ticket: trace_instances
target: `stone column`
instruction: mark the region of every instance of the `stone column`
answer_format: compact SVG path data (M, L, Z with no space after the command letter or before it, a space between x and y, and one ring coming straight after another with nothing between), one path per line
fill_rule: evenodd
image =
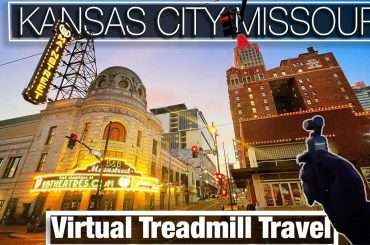
M82 193L80 206L79 210L88 210L90 201L91 194L90 196L90 191L83 191Z
M118 191L116 198L115 209L116 210L123 210L124 199L125 193L124 195L124 191Z

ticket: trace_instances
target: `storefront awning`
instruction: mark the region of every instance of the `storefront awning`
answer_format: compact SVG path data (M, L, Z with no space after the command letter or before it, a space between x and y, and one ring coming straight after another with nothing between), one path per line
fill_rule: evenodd
M246 182L252 175L257 174L267 174L271 173L288 172L298 172L299 170L298 166L294 160L283 162L278 163L274 162L268 162L260 163L258 167L251 168L251 167L246 168L234 169L231 170L231 173L237 186L240 188L244 188L246 186Z

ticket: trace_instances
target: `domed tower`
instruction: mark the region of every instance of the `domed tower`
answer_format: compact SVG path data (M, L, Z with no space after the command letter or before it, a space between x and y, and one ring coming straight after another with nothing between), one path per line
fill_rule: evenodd
M134 173L140 173L141 176L159 178L161 167L159 159L161 148L161 138L163 130L158 119L151 113L147 111L146 89L139 76L133 71L125 67L116 66L105 69L97 77L91 84L85 98L76 100L74 116L67 122L70 124L68 130L81 136L81 140L86 144L97 151L104 152L108 137L109 141L106 151L106 159L109 161L119 162L133 170ZM96 160L82 145L77 145L72 151L67 149L58 169L86 169L96 165Z
M146 110L147 105L146 96L146 89L138 75L133 71L125 67L118 66L114 66L106 69L100 73L96 79L91 84L87 94L87 99L106 100L116 100Z

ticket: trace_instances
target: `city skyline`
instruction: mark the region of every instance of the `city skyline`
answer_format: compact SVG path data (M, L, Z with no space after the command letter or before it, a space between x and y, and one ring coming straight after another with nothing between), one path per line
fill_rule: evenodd
M234 161L232 142L234 136L227 95L226 70L233 65L233 49L235 45L233 42L221 43L213 43L96 43L96 51L98 72L110 66L120 65L125 66L136 71L143 81L148 93L148 109L158 107L181 103L185 103L189 108L198 108L203 111L208 123L215 122L220 131L220 143L225 142L229 158ZM321 53L328 52L333 52L344 71L348 79L352 83L362 80L368 84L366 73L370 63L366 58L369 48L366 44L336 43L259 43L261 52L264 57L267 69L275 67L279 65L280 60L297 56L300 53L305 52L307 47L312 46ZM2 105L0 109L0 120L37 113L45 106L33 106L22 99L21 92L28 83L37 64L39 56L0 67L0 76L4 78L8 76L7 83L3 82L0 94ZM45 43L9 43L4 40L0 44L0 51L3 55L2 63L39 52L43 50Z

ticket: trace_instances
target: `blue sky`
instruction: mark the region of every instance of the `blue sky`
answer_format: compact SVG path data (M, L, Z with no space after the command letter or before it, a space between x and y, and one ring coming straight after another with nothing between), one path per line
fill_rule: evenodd
M117 65L125 66L135 71L142 79L147 88L149 108L179 103L185 103L190 107L196 107L202 110L207 120L220 126L221 135L220 140L225 142L231 158L232 153L231 140L233 136L228 101L225 72L232 64L233 43L99 43L95 46L99 72L110 66ZM369 84L370 56L370 43L263 43L259 45L268 69L279 65L280 60L295 56L305 51L307 47L312 46L320 52L333 52L342 67L350 82L364 81ZM44 106L34 106L24 101L21 95L23 88L28 84L39 58L35 57L24 61L0 67L0 120L39 112ZM45 43L8 43L7 38L7 22L6 1L0 0L0 64L18 58L41 52L44 47Z

